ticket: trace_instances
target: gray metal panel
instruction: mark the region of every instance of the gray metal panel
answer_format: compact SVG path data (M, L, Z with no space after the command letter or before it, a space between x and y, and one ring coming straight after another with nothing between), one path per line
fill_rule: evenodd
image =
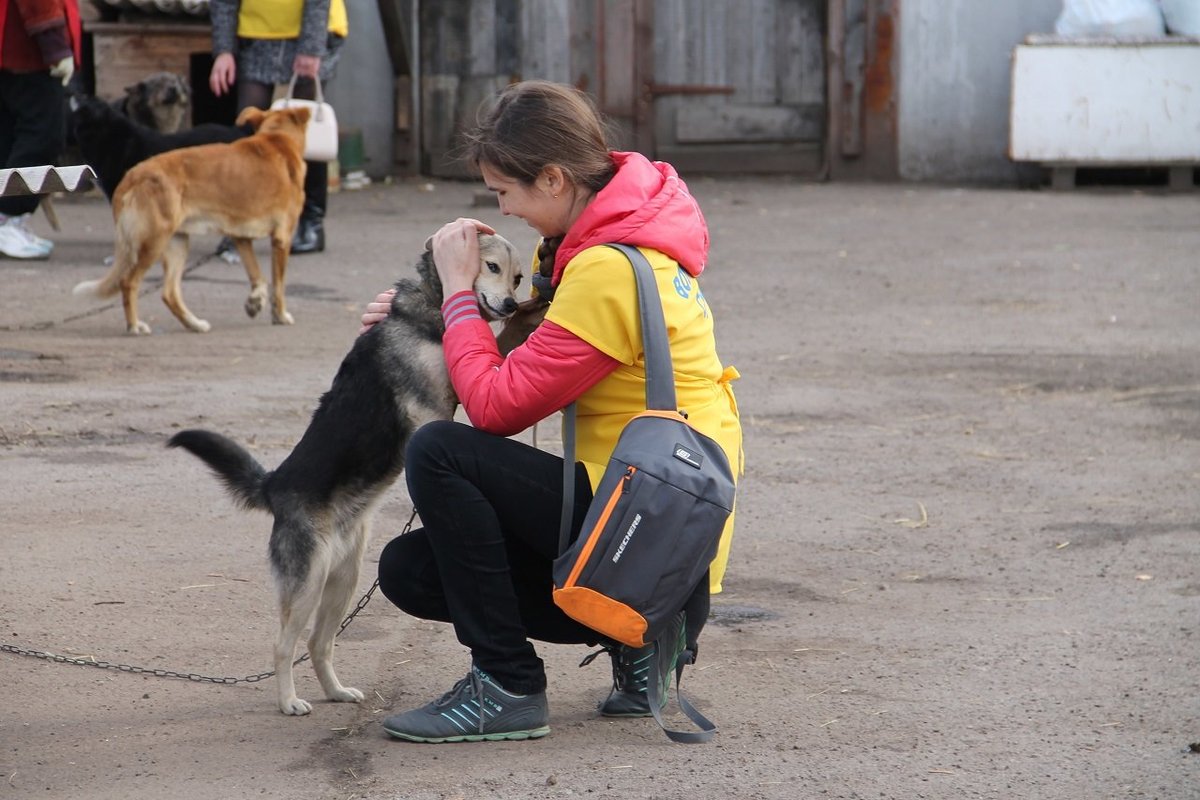
M521 78L538 78L567 83L571 83L570 66L570 0L524 0L521 6L521 29L520 33L521 53Z
M0 196L37 195L55 192L73 192L85 190L96 183L96 176L91 167L83 165L58 167L48 166L36 166L6 169L0 169Z

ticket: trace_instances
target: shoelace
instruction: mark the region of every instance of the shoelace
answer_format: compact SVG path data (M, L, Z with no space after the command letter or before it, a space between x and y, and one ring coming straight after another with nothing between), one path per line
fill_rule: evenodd
M632 672L636 664L631 660L626 658L624 654L631 652L626 648L601 645L599 649L588 654L581 660L579 667L581 668L590 664L601 654L608 653L612 659L613 687L618 691L645 692L647 687L645 679L639 680L635 677L632 685L627 687L624 680L623 667Z
M436 708L440 710L450 705L461 694L469 682L472 695L478 707L478 725L480 735L484 733L485 716L484 697L484 681L478 670L472 668L468 674L454 684L452 688L438 700L434 704ZM465 697L463 701L465 705Z

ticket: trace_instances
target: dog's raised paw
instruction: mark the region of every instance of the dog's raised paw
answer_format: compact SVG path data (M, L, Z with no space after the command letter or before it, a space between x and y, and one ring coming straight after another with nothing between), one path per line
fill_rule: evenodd
M313 708L309 702L294 696L284 701L281 701L280 708L283 714L290 715L300 716L309 714Z
M278 312L273 313L273 318L272 320L274 324L290 325L294 324L294 318L289 312L285 311L280 313Z
M128 334L137 336L138 335L150 335L152 331L149 325L144 322L139 320L127 329Z

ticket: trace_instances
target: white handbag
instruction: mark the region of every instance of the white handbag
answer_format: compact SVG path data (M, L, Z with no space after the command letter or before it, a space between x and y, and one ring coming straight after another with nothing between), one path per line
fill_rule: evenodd
M323 94L320 80L315 80L316 92L316 101L293 98L297 77L294 73L288 85L287 95L273 102L270 109L275 110L292 107L305 107L310 109L311 114L306 131L304 157L306 161L325 162L336 160L338 152L338 129L335 112L332 106L323 100Z

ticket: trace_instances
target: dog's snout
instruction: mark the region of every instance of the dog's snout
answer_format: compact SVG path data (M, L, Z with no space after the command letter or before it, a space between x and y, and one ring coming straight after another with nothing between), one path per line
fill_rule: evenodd
M518 310L519 304L514 298L506 298L502 305L505 316L513 315Z

